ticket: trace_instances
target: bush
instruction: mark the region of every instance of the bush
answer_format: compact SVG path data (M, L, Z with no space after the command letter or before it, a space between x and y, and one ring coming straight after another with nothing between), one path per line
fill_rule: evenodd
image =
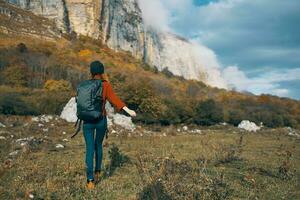
M30 99L28 97L28 101L31 102L35 102L36 105L38 110L41 114L55 114L59 115L66 104L70 99L72 95L68 92L41 92L43 93L36 94L31 96Z
M233 125L235 126L239 125L239 123L245 119L246 119L245 114L242 110L236 109L238 110L230 110L229 113L228 122Z
M72 88L71 83L69 81L63 80L47 80L44 86L45 89L49 91L70 91Z
M195 123L201 125L213 125L222 122L224 118L223 115L223 110L222 106L216 103L213 99L208 99L210 100L207 100L198 104L196 108L196 110Z
M0 99L0 112L1 114L10 115L34 115L38 113L35 107L31 104L23 100L21 94L13 93L7 93L5 94L1 94Z
M19 65L10 66L3 70L2 75L3 79L4 77L4 82L5 84L17 87L26 87L28 84L29 76L29 72L28 68L25 65L21 64Z
M134 82L127 84L129 85L124 86L123 95L122 95L124 98L129 107L133 109L138 111L140 113L136 119L136 120L141 121L145 123L155 123L159 122L159 121L166 109L166 107L164 104L162 99L158 96L153 88L148 82L144 81L137 81L139 82Z
M105 172L105 176L107 177L112 176L116 169L122 167L125 163L129 162L129 158L128 156L123 154L117 146L113 143L111 148L110 148L108 153L110 161L109 165L107 166L106 167Z
M188 102L181 102L175 99L166 99L165 98L164 103L166 106L167 107L165 112L162 115L160 119L160 123L163 125L168 125L182 123L187 122L193 117L193 113L191 110Z

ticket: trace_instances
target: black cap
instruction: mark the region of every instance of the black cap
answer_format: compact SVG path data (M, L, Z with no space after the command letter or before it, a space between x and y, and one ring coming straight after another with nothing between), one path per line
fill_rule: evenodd
M103 74L104 72L104 65L99 61L93 61L90 65L90 73L93 74Z

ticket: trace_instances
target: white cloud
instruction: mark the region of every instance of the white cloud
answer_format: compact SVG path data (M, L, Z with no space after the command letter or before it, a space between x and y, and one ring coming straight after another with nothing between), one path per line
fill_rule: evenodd
M197 42L200 46L206 45L211 52L221 58L223 64L230 65L237 64L224 69L223 74L228 84L240 91L246 90L256 94L267 93L282 96L291 96L299 98L298 90L300 81L300 68L298 68L300 63L300 36L299 34L300 28L294 25L300 23L300 17L299 12L300 0L294 0L285 1L275 0L221 0L202 6L198 6L194 5L193 0L138 0L143 12L143 16L148 25L152 26L160 30L169 30L182 35ZM295 85L283 86L285 81L295 81ZM236 66L242 66L242 70Z
M290 90L287 88L283 88L279 82L300 80L300 68L292 69L279 70L275 71L263 72L257 76L252 78L247 77L245 73L236 66L229 66L223 70L223 74L225 79L231 88L240 91L248 91L258 95L264 93L276 95L284 97L288 97L290 94Z
M169 11L162 2L161 0L138 0L140 8L141 8L143 18L146 25L159 30L163 30L165 31L169 30L169 23L170 13Z

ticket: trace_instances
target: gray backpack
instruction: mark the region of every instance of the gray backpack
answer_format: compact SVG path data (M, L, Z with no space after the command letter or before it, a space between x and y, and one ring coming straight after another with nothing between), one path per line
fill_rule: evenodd
M101 80L96 80L92 79L94 80L89 80L81 82L78 86L77 89L77 94L76 98L77 106L77 117L78 119L75 125L77 127L79 121L79 127L78 127L76 132L72 137L72 138L76 136L80 130L81 128L81 122L84 121L89 122L93 122L99 120L103 118L103 100L102 93L103 89L102 85L103 85Z

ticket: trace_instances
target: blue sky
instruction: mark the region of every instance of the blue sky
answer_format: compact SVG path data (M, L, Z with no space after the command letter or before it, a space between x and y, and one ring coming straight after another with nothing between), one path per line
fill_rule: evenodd
M149 13L155 13L155 17L161 20L153 20L152 25L162 29L174 32L208 47L213 50L221 64L222 71L224 77L230 85L240 91L249 91L257 94L266 93L300 99L300 0L189 0L153 0L147 6Z

